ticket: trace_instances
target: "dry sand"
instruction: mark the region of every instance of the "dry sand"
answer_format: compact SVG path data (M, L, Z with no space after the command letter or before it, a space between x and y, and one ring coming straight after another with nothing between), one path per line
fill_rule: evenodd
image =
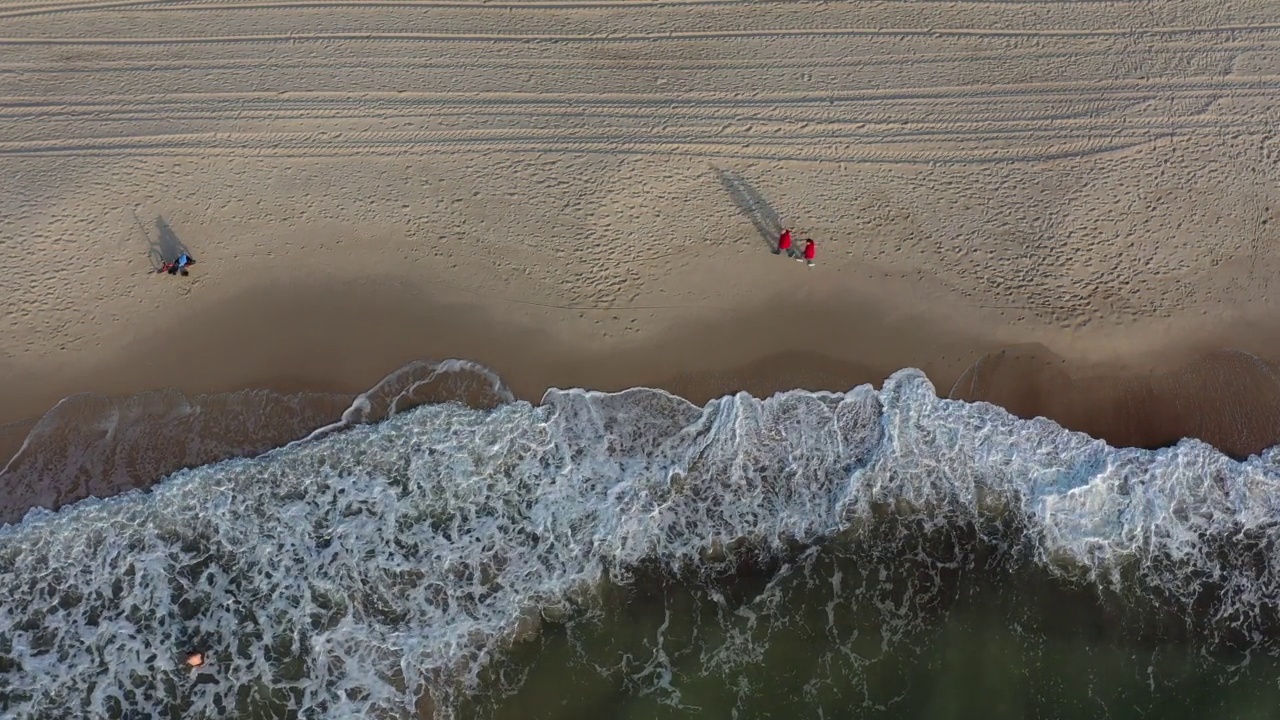
M0 419L12 440L61 397L87 391L117 395L171 387L198 394L251 387L354 393L414 357L468 357L492 365L526 398L551 385L607 388L659 384L697 398L736 389L845 388L911 365L925 369L945 395L997 400L1023 414L1044 414L1118 442L1161 443L1192 433L1245 452L1275 436L1274 411L1230 445L1203 418L1253 416L1232 402L1278 398L1272 367L1239 355L1166 374L1206 351L1229 348L1280 359L1270 286L1280 262L1280 7L1270 0L907 2L755 2L720 0L469 2L464 0L101 2L0 2ZM819 240L818 265L810 269L769 252L782 224ZM153 263L186 248L198 261L188 278L152 273Z

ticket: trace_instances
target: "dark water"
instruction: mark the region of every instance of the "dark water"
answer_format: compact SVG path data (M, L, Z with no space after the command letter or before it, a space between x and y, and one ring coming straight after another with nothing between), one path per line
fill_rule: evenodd
M468 704L466 715L501 720L566 720L570 718L796 718L907 720L919 718L1272 718L1280 704L1280 658L1214 636L1211 628L1147 597L1127 598L1044 572L1014 552L948 529L915 543L883 542L879 553L837 542L807 551L791 562L700 582L650 570L630 585L609 585L572 619L545 625L540 635L520 645L486 675L486 694ZM906 522L886 532L917 533L924 529Z

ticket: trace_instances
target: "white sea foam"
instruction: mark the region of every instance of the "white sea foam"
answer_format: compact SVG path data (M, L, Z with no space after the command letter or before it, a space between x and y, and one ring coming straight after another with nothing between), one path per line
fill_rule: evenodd
M1020 421L995 406L940 400L922 373L899 371L878 392L867 386L844 393L787 392L762 401L740 393L699 407L661 391L638 389L616 394L551 390L539 405L510 401L482 411L453 404L424 405L376 425L358 425L360 408L339 428L252 460L235 460L178 473L150 491L83 502L57 513L34 511L20 524L0 529L0 583L10 594L0 609L0 677L5 711L17 717L142 716L220 717L278 704L308 717L409 716L427 688L447 713L451 688L468 688L513 636L535 631L539 614L556 618L607 578L626 583L633 568L652 563L682 572L706 570L746 542L752 553L791 553L799 545L855 534L888 515L913 515L934 526L1016 515L1029 554L1045 567L1118 589L1165 591L1184 609L1256 634L1274 625L1280 578L1274 546L1280 534L1280 470L1272 453L1238 463L1193 440L1161 451L1119 450L1044 420ZM188 646L208 650L216 683L193 682L177 663ZM1262 552L1237 565L1214 548L1237 539Z

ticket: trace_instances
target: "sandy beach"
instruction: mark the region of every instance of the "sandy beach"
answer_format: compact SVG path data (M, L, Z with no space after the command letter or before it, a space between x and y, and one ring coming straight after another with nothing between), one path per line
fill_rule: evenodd
M1280 260L1280 6L1273 0L870 0L0 0L0 588L0 714L21 718L86 717L722 718L726 717L1015 718L1263 717L1279 703L1280 300L1270 295ZM818 243L812 267L774 251L783 228ZM184 253L196 260L185 276L156 271Z
M546 2L405 2L7 2L0 6L0 417L8 455L33 420L69 394L89 392L118 397L170 387L191 395L266 388L285 393L357 393L412 359L462 357L494 367L521 397L536 400L547 387L661 386L697 400L738 390L845 389L907 367L923 368L943 395L998 402L1023 415L1044 415L1119 443L1162 444L1192 433L1239 454L1274 441L1277 419L1239 408L1280 398L1268 361L1280 358L1271 294L1280 210L1280 14L1270 2L744 2L737 0ZM782 226L819 243L812 269L770 252ZM155 273L153 267L185 250L197 260L188 278Z

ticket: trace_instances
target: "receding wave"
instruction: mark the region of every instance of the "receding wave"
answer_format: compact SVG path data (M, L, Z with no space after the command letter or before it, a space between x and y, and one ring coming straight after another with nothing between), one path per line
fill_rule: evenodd
M407 387L365 396L339 424L266 455L182 470L151 489L32 514L0 531L0 583L10 594L0 613L0 673L4 710L17 717L154 716L455 717L478 691L514 691L523 677L503 671L520 645L571 619L600 612L610 588L630 587L655 575L696 587L743 627L726 625L700 663L719 672L744 672L770 634L787 628L758 619L786 613L773 589L799 567L820 574L831 600L822 616L835 625L851 580L820 558L835 547L868 577L892 577L887 557L907 557L927 577L965 566L957 543L1095 594L1150 608L1182 630L1204 659L1221 652L1274 658L1280 596L1280 464L1271 450L1240 463L1193 439L1158 451L1118 449L1045 420L1020 420L993 405L939 399L922 373L906 370L893 375L879 392L866 385L845 393L786 392L763 400L741 394L697 405L659 390L549 391L539 405L511 401L495 377L484 408L437 402L398 413L381 410ZM939 604L911 590L927 583L916 576L857 609L880 617L884 647ZM674 701L670 653L660 645L639 671L646 684ZM767 568L765 588L746 603L716 588L746 567ZM192 677L179 658L186 648L206 651L211 667ZM855 660L868 654L850 645L842 653ZM377 424L358 424L378 414L392 416Z
M261 389L190 397L175 390L161 390L118 398L89 393L68 396L38 420L17 428L21 433L14 451L0 468L0 523L16 522L32 507L55 508L89 497L104 497L147 486L174 471L230 458L256 455L293 440L333 420L352 404L350 396L324 393L283 394Z
M264 389L189 396L173 389L145 392L119 399L88 392L67 397L38 419L0 428L0 437L16 447L0 470L0 523L14 523L33 507L55 509L88 497L107 497L133 489L144 489L174 471L238 457L252 457L291 442L310 440L355 424L375 422L423 403L453 401L479 408L514 400L499 378L487 368L469 361L449 360L441 362L415 361L398 369L358 396L318 392L285 394Z

